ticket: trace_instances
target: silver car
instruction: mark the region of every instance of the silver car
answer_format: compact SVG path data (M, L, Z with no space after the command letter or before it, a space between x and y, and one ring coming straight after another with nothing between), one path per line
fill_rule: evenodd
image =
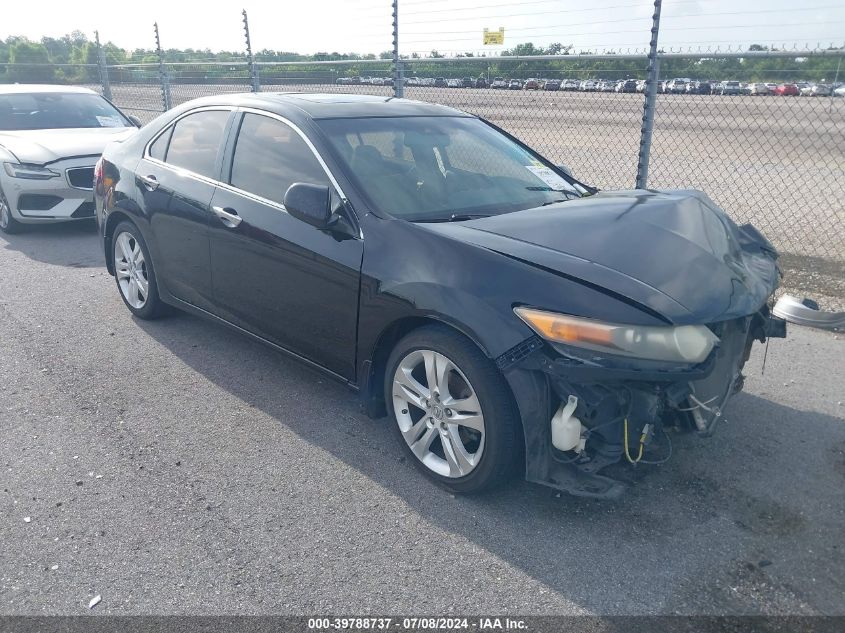
M799 87L801 97L802 96L831 96L831 90L829 86L822 84L814 84L801 87Z
M5 233L15 233L26 225L94 218L93 184L94 180L94 166L109 142L123 140L135 132L141 122L126 115L91 89L63 86L13 84L0 87L0 229Z
M94 217L93 187L95 165L107 143L126 139L140 124L138 120L125 115L103 97L88 89L63 86L14 84L0 86L0 231L13 234L27 224L60 222Z

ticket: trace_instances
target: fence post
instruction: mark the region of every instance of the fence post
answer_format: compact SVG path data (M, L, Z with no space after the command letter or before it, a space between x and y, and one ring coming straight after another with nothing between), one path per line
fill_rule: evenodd
M156 48L157 55L159 60L159 75L164 111L168 111L172 107L172 103L169 79L164 64L164 58L160 43L159 29L156 21L154 25Z
M834 80L831 84L829 84L831 88L830 93L830 99L829 104L828 113L832 112L833 105L834 99L834 88L838 83L841 65L843 57L840 57L838 61L835 75Z
M101 45L98 31L95 30L95 41L97 49L97 63L99 76L104 97L110 101L112 100L112 95L110 85L106 60L105 52Z
M251 92L260 92L260 87L258 71L252 52L247 12L243 8L242 12L247 54L249 68L251 88Z
M393 61L393 78L394 96L401 99L404 95L404 81L402 65L399 54L399 30L398 7L398 0L392 0L392 15L393 19L392 23Z
M647 188L649 162L653 129L659 71L659 62L657 44L662 0L654 0L654 10L649 53L648 57L649 61L640 141L635 188L640 189Z

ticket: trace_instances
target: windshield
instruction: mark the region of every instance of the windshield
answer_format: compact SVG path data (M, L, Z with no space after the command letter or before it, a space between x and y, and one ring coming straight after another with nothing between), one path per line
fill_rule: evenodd
M131 127L132 123L107 101L99 95L82 93L22 93L18 94L0 94L0 130L9 131L72 128Z
M317 121L344 165L348 174L376 211L413 221L438 221L490 215L532 208L581 196L587 189L579 185L574 185L540 161L537 156L478 119L467 117L399 117L395 118L339 119Z

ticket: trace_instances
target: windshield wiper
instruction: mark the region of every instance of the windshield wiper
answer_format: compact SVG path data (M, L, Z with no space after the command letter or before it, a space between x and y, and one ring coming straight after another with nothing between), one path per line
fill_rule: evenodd
M567 199L578 198L582 197L582 194L576 190L572 189L556 189L549 187L529 186L525 188L530 191L534 191L553 192L563 194L571 197Z
M432 223L465 221L483 218L490 217L490 214L462 214L456 213L447 217L439 216L440 217L413 219L409 221L418 222Z
M449 221L463 221L477 219L481 218L490 217L490 214L453 214L449 217Z
M542 203L539 207L543 207L564 202L566 202L572 199L573 198L564 198L566 199L554 200Z

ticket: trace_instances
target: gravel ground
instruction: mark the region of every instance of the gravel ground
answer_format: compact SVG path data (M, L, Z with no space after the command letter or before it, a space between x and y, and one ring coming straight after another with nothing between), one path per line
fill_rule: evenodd
M355 396L342 386L224 328L183 314L150 323L133 320L104 269L91 226L49 226L23 235L0 238L0 555L0 614L82 614L95 594L103 597L95 612L117 614L483 613L528 614L843 614L845 485L845 337L792 327L788 339L771 342L764 375L759 345L747 367L746 392L735 399L715 438L675 437L675 458L664 467L644 467L631 474L631 493L617 503L577 500L519 480L492 495L456 499L428 482L401 455L384 420L372 421L357 413Z
M788 275L783 287L791 293L815 298L827 309L845 310L845 99L801 97L689 95L658 95L648 186L659 188L691 188L703 190L739 222L757 225L783 254ZM630 188L634 186L643 110L643 94L631 94L424 88L410 87L404 93L409 98L440 103L484 116L533 146L549 158L571 167L577 176L602 188ZM115 102L147 121L162 107L158 85L112 84ZM388 96L392 89L387 87L291 84L272 85L265 76L262 91L365 92ZM174 84L171 88L174 105L200 96L247 90L245 85L198 85Z

